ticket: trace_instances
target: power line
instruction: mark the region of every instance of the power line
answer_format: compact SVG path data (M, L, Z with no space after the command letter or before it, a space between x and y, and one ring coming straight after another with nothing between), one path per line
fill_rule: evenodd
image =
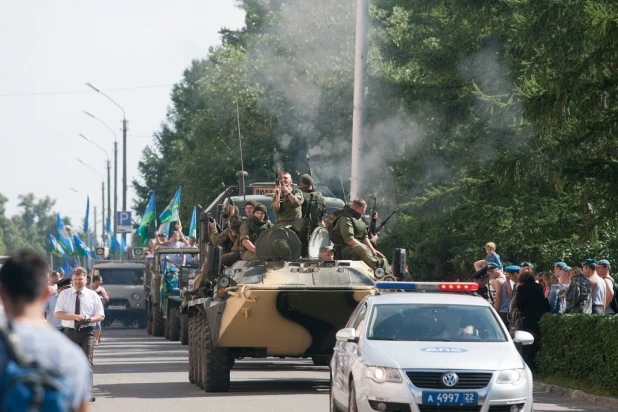
M95 91L89 90L77 90L73 91L66 91L44 92L38 92L16 93L0 93L0 97L28 96L58 95L80 94L91 93L96 93ZM104 89L100 90L104 92L119 91L131 90L148 89L166 87L172 86L174 84L162 84L160 85L139 86L133 87L120 88Z

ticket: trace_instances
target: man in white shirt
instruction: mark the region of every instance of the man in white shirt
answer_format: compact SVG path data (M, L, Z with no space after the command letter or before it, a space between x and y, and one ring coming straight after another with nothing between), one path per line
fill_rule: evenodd
M73 272L72 279L72 288L66 290L60 293L55 310L55 316L62 321L62 326L67 337L81 347L88 358L92 371L93 363L93 351L95 340L94 329L93 327L94 323L104 320L104 311L101 299L97 293L85 287L87 274L85 269L81 267L76 267ZM76 327L76 321L81 321L85 319L91 319L89 324Z

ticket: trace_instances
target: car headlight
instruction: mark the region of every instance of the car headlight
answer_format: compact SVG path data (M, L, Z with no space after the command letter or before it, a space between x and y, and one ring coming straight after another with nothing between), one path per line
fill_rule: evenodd
M524 369L509 369L507 370L503 370L498 372L496 383L501 384L518 384L526 379L526 374Z
M378 383L389 382L402 382L402 379L398 369L392 368L379 367L369 366L366 370L366 377L369 378Z
M226 268L224 272L225 275L231 277L233 277L235 273L235 270L232 268Z
M134 293L133 292L132 297L134 300L138 300L140 299L140 295L138 293Z

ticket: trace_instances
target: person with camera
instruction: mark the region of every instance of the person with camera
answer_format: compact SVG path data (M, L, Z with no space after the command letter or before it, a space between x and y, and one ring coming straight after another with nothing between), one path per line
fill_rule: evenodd
M72 288L65 290L59 295L55 310L55 316L62 321L65 336L82 348L90 363L91 371L93 367L93 351L95 342L94 323L101 322L104 318L104 310L101 298L97 293L85 287L87 275L85 269L81 267L76 267L72 276Z

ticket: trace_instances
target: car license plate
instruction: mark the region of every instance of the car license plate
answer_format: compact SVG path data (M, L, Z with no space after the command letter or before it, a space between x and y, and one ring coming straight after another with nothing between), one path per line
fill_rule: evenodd
M435 404L458 405L477 405L478 401L478 396L476 392L431 392L423 391L423 404Z
M109 308L107 309L112 310L125 310L126 308L126 306L122 305L111 305L107 307Z

